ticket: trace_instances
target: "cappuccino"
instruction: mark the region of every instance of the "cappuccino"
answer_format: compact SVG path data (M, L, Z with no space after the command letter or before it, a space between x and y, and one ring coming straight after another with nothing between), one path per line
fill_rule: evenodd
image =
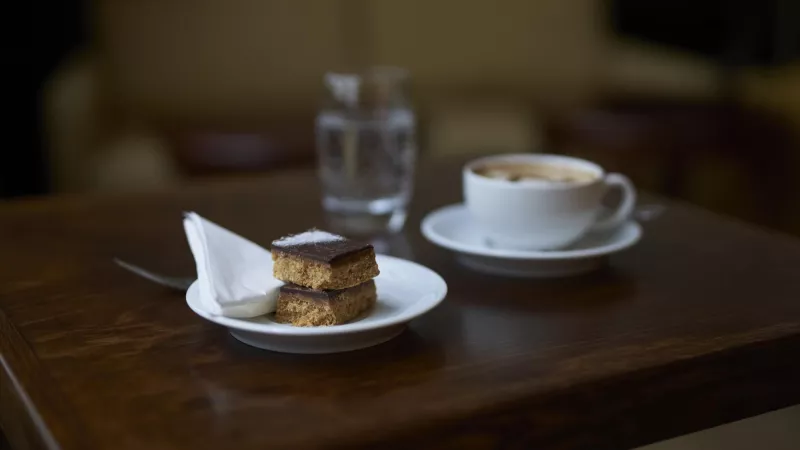
M578 169L564 165L520 162L493 162L476 167L472 170L477 174L489 178L516 182L528 180L534 180L547 181L561 183L588 183L598 178L598 174L588 171Z
M513 154L484 157L466 164L462 173L465 203L472 219L488 242L496 248L522 250L550 250L564 248L590 232L611 230L627 221L635 205L636 189L627 178L619 174L607 173L598 165L586 160L560 155L536 154ZM622 195L619 203L610 213L601 215L601 211L607 212L603 200L610 189L620 190Z

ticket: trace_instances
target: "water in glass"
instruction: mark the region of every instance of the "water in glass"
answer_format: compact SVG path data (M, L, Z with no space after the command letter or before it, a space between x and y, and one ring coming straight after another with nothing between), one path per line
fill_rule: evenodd
M322 188L322 200L330 228L349 234L376 234L400 231L405 221L407 208L412 192L416 154L414 113L406 101L401 82L405 79L392 72L372 71L364 74L336 75L330 74L325 78L333 101L319 113L316 125L318 161Z

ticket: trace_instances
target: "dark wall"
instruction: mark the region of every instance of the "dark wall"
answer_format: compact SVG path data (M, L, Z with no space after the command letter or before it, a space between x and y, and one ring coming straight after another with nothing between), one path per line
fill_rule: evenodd
M610 0L610 10L613 27L620 34L667 46L700 54L718 61L721 65L742 66L764 66L781 64L800 58L800 1L794 0Z
M47 193L46 161L44 151L40 109L40 99L42 86L52 72L71 50L85 43L86 35L84 16L84 4L76 0L40 0L29 2L8 2L5 6L3 16L5 40L9 57L3 58L4 98L10 100L5 104L6 112L3 116L4 145L0 150L0 198ZM30 22L20 19L30 14Z

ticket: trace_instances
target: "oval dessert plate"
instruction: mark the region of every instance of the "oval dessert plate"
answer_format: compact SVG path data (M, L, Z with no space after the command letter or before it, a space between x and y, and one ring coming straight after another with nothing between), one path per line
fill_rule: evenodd
M411 320L428 312L443 300L447 291L447 284L437 273L419 264L399 258L383 255L375 255L381 273L375 279L377 291L377 302L373 308L354 320L342 325L314 327L300 327L274 322L274 313L248 319L231 318L209 314L203 307L199 298L199 290L196 282L189 288L186 299L189 307L200 316L210 321L227 327L233 336L243 343L260 348L279 352L313 354L342 352L369 347L385 342L400 334Z

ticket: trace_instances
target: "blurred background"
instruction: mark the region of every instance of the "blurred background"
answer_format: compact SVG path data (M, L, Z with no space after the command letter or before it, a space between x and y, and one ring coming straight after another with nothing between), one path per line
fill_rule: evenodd
M800 209L794 204L800 189L800 33L800 2L789 0L607 0L99 0L88 1L62 0L38 11L34 25L34 86L25 94L31 110L24 127L9 131L24 142L2 152L2 196L150 190L198 179L258 173L314 163L313 121L323 94L323 73L386 64L409 68L419 123L420 165L433 158L502 152L557 152L593 158L611 170L627 173L641 188L684 199L767 226L800 234Z
M21 61L30 62L34 82L7 87L13 94L22 89L21 126L8 126L9 144L0 154L0 197L153 190L216 177L246 176L314 164L314 118L324 95L323 74L330 70L348 70L385 64L409 69L419 128L420 165L431 159L506 152L553 152L584 156L630 176L640 188L689 201L752 222L800 235L800 39L800 2L793 0L96 0L35 2L30 41L9 37ZM728 433L726 448L751 443L797 429L795 416ZM680 448L712 448L708 445L680 440ZM796 435L783 447L773 440L769 448L796 448ZM713 431L703 434L721 440Z

